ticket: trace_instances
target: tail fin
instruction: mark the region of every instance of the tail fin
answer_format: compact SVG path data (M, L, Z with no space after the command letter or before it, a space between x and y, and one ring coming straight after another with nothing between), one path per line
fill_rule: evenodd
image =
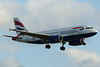
M18 30L28 31L18 18L16 17L17 18L13 18L15 26L15 29ZM16 32L18 36L20 33L20 32Z

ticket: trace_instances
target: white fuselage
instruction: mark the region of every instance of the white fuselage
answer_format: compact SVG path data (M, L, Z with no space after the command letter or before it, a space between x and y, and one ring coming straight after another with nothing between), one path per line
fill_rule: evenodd
M71 40L72 38L73 40L75 35L75 39L77 37L77 38L81 38L82 35L85 39L86 38L94 35L97 33L97 30L92 28L93 27L89 26L81 25L82 26L78 26L65 28L58 29L45 31L39 32L37 33L46 34L47 34L55 36L60 36L67 37L65 38L66 40L64 41L68 42L66 41L71 41L69 40L71 39L66 39L72 36L73 36L73 39L72 37ZM45 41L42 39L38 38L25 35L19 36L20 39L15 40L17 41L30 43L33 43L37 41ZM51 41L50 43L52 43ZM56 41L55 43L57 43ZM54 42L53 41L53 43L54 43ZM38 43L37 42L37 44L38 44ZM40 44L40 43L39 42L39 44Z

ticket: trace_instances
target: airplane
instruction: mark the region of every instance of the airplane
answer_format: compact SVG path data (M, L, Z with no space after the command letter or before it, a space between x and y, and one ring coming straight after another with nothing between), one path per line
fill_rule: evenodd
M5 35L3 36L12 38L12 40L20 42L35 44L46 44L45 47L45 48L49 49L52 47L48 44L61 43L62 43L62 47L61 45L60 50L63 50L64 52L65 48L64 46L66 43L67 41L69 45L72 46L86 45L85 41L84 43L85 39L86 38L96 35L98 31L91 26L83 25L76 26L65 28L63 28L51 30L44 31L35 33L29 32L22 23L16 16L15 18L13 18L15 26L15 29L8 29L11 31L16 31L17 35L18 36L13 36Z

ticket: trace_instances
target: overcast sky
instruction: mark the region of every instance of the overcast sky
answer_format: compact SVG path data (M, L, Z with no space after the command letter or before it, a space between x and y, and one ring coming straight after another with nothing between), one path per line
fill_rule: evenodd
M0 0L0 40L0 67L100 67L100 32L99 34L100 28L100 0ZM85 42L88 44L85 46L79 46L73 47L75 46L70 46L66 43L65 48L66 46L66 50L64 51L60 51L59 47L60 49L61 44L49 44L53 47L49 50L45 49L45 44L43 45L29 44L17 42L12 41L10 38L6 38L2 36L2 35L6 34L16 36L16 33L14 32L10 32L9 33L8 28L14 28L13 17L17 17L21 20L28 30L32 32L36 32L46 30L54 29L72 26L79 25L88 25L92 26L96 29L98 30L98 34L92 37L85 40Z

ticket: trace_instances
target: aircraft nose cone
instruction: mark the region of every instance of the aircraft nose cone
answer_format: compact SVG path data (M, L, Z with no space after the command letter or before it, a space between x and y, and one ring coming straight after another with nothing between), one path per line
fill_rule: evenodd
M96 29L93 31L95 35L96 35L98 31Z

